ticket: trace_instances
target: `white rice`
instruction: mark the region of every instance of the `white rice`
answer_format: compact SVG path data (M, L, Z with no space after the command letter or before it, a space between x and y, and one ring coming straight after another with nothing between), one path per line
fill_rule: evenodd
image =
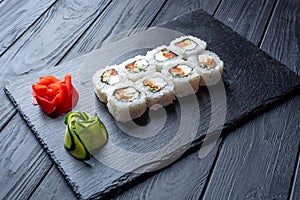
M127 81L127 77L126 76L122 71L119 65L112 65L112 66L108 66L96 72L92 78L95 92L101 102L107 103L107 97L108 93L112 90L114 90L115 85L121 82L126 81ZM101 81L101 77L104 72L110 69L114 69L117 71L118 75L118 81L117 79L113 81L115 83L110 85L106 83Z
M137 82L137 85L142 89L140 90L146 94L148 108L156 110L159 106L158 105L162 106L166 106L172 104L174 99L175 99L174 89L174 85L170 78L165 75L161 73L155 72L157 73L150 74L146 76L142 79ZM151 92L150 87L144 85L144 81L146 81L147 80L151 80L153 81L158 85L164 86L160 89L160 91L155 92Z
M196 71L195 68L192 63L185 61L174 61L170 63L163 67L162 72L162 73L171 78L172 81L174 85L174 91L177 96L182 97L180 96L185 96L189 94L193 94L197 92L199 87L200 76L199 75ZM187 77L175 77L168 71L172 68L178 65L187 65L191 70Z
M195 68L197 72L200 76L201 77L200 81L200 85L203 86L207 85L205 86L213 85L219 82L221 78L221 75L223 71L224 66L223 61L214 53L206 50L197 56L197 62L193 64L196 66ZM211 57L215 62L215 67L211 69L208 69L200 66L200 62L202 58L206 58L207 56Z
M112 115L117 121L125 122L140 117L146 111L147 107L146 99L146 95L142 92L135 86L133 82L129 81L126 82L117 84L114 89L114 90L109 93L107 106L109 110L109 111ZM118 99L114 94L115 91L119 89L130 87L131 87L138 91L139 93L138 97L134 99L131 101L123 101Z

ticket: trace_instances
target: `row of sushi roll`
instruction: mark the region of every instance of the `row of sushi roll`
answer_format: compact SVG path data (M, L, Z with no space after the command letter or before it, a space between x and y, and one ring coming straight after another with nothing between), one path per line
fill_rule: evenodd
M93 77L93 82L96 93L100 101L106 103L110 113L118 121L125 122L139 117L144 113L147 108L155 108L155 105L167 106L172 103L176 96L180 97L190 94L197 93L199 86L212 85L216 84L221 78L221 74L223 70L223 61L213 52L206 50L206 42L198 38L190 36L183 36L172 41L168 47L164 45L147 52L146 56L140 55L127 60L121 64L108 66L96 72Z

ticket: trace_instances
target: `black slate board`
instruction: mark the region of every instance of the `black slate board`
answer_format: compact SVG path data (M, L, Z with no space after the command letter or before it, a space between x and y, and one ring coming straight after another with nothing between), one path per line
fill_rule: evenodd
M280 100L298 92L300 87L300 77L250 43L226 26L219 22L203 11L196 11L180 17L160 26L199 37L206 41L209 49L218 54L225 63L225 71L223 75L226 87L226 117L224 128L228 129L237 126L257 113L261 112ZM75 192L81 198L103 197L117 192L119 188L144 175L136 173L127 173L110 168L94 159L90 161L91 166L77 161L67 154L62 144L64 132L63 116L54 119L44 115L39 108L31 106L31 84L37 80L40 75L45 75L45 72L25 76L5 88L5 92L17 108L42 145L46 150ZM200 122L190 122L199 125L192 146L200 144L209 128L209 120L212 115L220 112L217 105L216 110L210 111L213 102L212 95L207 88L201 88L196 96L188 96L167 107L167 122L161 131L155 136L144 139L132 137L122 132L118 127L111 116L107 114L105 105L101 103L93 96L90 102L94 105L86 105L81 99L74 110L96 111L108 129L110 134L109 140L125 149L136 152L142 152L160 148L175 136L176 131L179 130L180 116L182 103L187 106L192 98L196 97L201 115ZM80 74L75 66L92 63L86 60L92 55L89 54L48 70L46 74L52 74L58 77L62 77L67 73L77 74L74 78L75 86L79 88L80 98L92 94L81 87L85 83L76 81ZM166 45L170 40L174 39L174 35L158 35L157 40L164 41ZM222 82L211 88L215 92L213 97L218 98L218 88L222 88ZM118 41L125 46L129 42L134 43L137 41L129 37L124 41ZM141 119L136 122L142 124L149 120L147 114ZM153 38L149 38L149 42L144 40L144 44L152 43ZM130 52L129 56L141 52ZM193 117L192 114L184 117L189 118ZM103 63L111 61L103 60Z

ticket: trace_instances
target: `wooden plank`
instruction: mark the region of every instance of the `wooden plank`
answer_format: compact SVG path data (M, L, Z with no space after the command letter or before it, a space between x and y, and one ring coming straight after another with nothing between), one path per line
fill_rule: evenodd
M52 166L52 167L48 174L47 175L36 189L30 198L30 199L34 200L38 200L43 199L43 200L50 199L54 199L67 200L76 199L76 197L74 193L66 182L62 175L61 174L55 166Z
M156 17L151 25L156 25L170 20L181 15L191 12L198 9L202 9L209 13L213 15L213 14L221 1L222 0L193 0L195 1L184 0L178 1L180 0L169 0L164 6L163 8Z
M142 30L148 27L152 20L160 10L164 2L160 0L131 1L127 0L114 0L111 4L104 12L96 21L93 25L78 42L70 51L66 57L59 63L65 62L87 53L100 46L104 40L111 36L115 35L122 32L127 31L134 29L140 29Z
M127 14L126 12L122 21L117 22L120 24L118 26L114 26L114 24L108 23L112 20L107 18L106 17L105 25L104 29L107 30L106 28L111 29L114 27L118 28L119 26L119 30L121 30L123 26L124 29L124 19L126 22L126 15L130 13L135 14L137 18L140 16L136 15L145 7L147 8L148 13L152 15L154 13L149 12L149 10L156 6L157 5L159 5L158 2L152 1L144 2L142 3L137 1L133 2L132 3L128 1L125 5L123 0L122 3L118 1L118 7L114 6L110 6L110 12L111 14L115 14L115 16L117 16L127 8ZM139 18L138 20L139 24L142 24L146 22L143 22L149 20L146 13L144 13L143 17ZM132 24L128 25L128 29L129 28L133 26L134 27L135 20L130 21L134 24ZM85 53L83 52L77 52L76 56L80 56L78 55ZM94 39L94 41L100 39L96 37L98 35L96 35ZM64 31L69 27L65 27L61 30ZM55 21L59 21L61 20L53 19L55 24ZM5 109L12 108L6 106L5 105ZM12 113L9 109L7 113ZM71 41L62 41L66 43ZM3 115L7 117L7 114ZM52 62L50 63L56 63L54 62L50 61ZM132 10L134 7L134 13L133 10ZM51 52L51 49L48 51ZM74 26L74 22L72 22ZM58 60L60 59L62 58L58 58ZM104 14L107 15L107 13ZM57 35L57 36L61 37L58 35ZM74 52L73 55L75 55ZM8 104L10 104L9 101ZM116 10L111 10L114 9ZM37 192L39 191L38 189Z
M201 167L205 167L201 160L198 164L190 159L189 162L182 160L172 166L175 170L180 162L183 166L177 168L176 173L178 177L182 177L179 175L187 174L189 179L180 178L176 179L173 174L169 174L169 168L150 178L144 182L129 190L119 196L120 199L131 199L136 196L142 199L171 199L175 197L183 197L181 199L186 199L192 194L199 197L205 188L205 183L209 178L209 171L212 167L208 165L206 169ZM249 24L249 29L253 30L264 29L267 23L267 19L271 12L272 5L270 1L260 4L261 1L251 1L255 5L260 5L255 8L248 9L243 6L243 2L225 2L230 3L231 7L234 11L230 15L232 23L231 23L230 27L245 37L253 43L258 43L263 34L262 30L259 32L251 31L249 34L244 27L243 29L245 23ZM227 13L229 8L225 8L223 1L222 1L215 17L229 26L227 18L221 18L222 12ZM210 164L212 165L216 155L214 153L208 155L205 159L209 160ZM168 184L165 184L164 180L173 180L177 180L172 182L173 183L171 192L169 192ZM168 10L160 12L167 16L171 13L177 13L175 12L169 12ZM193 153L188 157L195 157L198 153ZM198 181L193 181L200 177L204 180ZM181 6L176 6L178 9L187 7ZM247 13L247 17L245 14L239 15L235 13ZM188 176L190 171L194 177ZM248 15L252 16L250 22L248 16ZM174 11L174 6L170 6ZM176 1L181 3L184 1ZM185 165L181 163L185 161ZM270 7L269 10L266 6ZM163 15L161 19L164 19ZM156 23L160 23L158 20Z
M247 198L274 199L287 199L293 175L294 166L298 149L299 141L299 134L300 129L298 112L300 108L300 96L297 96L296 98L259 117L230 134L226 138L223 145L217 162L204 197L208 199L219 197L226 199L243 199Z
M0 134L5 126L7 125L17 112L16 110L11 103L11 102L8 101L4 94L3 90L0 90L0 96L3 102L0 108Z
M200 196L203 191L210 170L213 165L218 149L218 143L209 154L204 159L200 159L197 152L193 153L182 159L150 178L136 186L121 194L116 198L119 200L142 199L200 199Z
M60 1L43 15L43 17L38 20L0 59L1 66L0 83L1 87L10 83L9 79L18 74L27 73L33 68L36 70L54 65L67 52L93 21L105 8L109 1L82 1L80 4L76 1ZM20 170L16 175L7 176L3 175L10 184L5 185L5 190L1 190L1 194L6 195L9 193L14 196L28 196L47 171L53 165L39 145L34 150L32 142L27 142L21 145L11 142L11 149L18 149L18 156L22 155L22 151L26 153L19 162L19 165L30 166L30 170L24 166L24 170ZM0 114L1 124L0 122L1 137L8 137L12 132L4 126L14 127L18 127L19 132L13 133L18 134L18 138L25 138L22 134L27 133L25 137L28 141L32 141L36 142L36 140L27 126L18 115L18 120L9 121L15 114L15 110L4 94L1 89L0 96L2 102L0 106ZM10 165L3 165L2 171L10 171ZM29 160L36 160L36 164L28 164ZM10 151L6 154L2 155L8 157L12 155ZM15 183L14 180L24 184L24 185Z
M47 155L43 150L38 141L33 137L31 137L32 133L27 127L23 119L17 114L12 120L13 123L8 124L0 135L0 174L1 179L0 184L1 191L0 194L0 199L27 199L31 193L51 167L52 163Z
M146 185L145 188L147 187ZM139 191L138 189L137 191Z
M246 38L252 42L253 44L258 45L258 44L264 33L265 28L269 20L270 15L273 11L276 1L272 0L267 0L263 1L259 0L253 1L241 1L223 0L217 10L215 14L215 18L221 21Z
M279 63L275 61L251 44L233 32L228 28L205 13L199 11L181 17L174 21L168 23L163 26L171 29L175 29L182 32L200 37L207 41L209 48L213 49L218 55L220 55L226 64L226 69L229 73L226 75L228 80L232 80L230 87L227 91L227 110L228 114L225 126L230 127L240 121L245 120L251 115L265 108L265 106L284 95L286 91L292 92L291 88L296 86L300 78ZM111 169L100 166L91 170L82 170L78 168L84 167L65 155L63 147L57 145L61 139L61 135L54 131L52 126L63 128L64 125L57 120L55 121L41 120L40 111L37 109L32 110L30 99L24 98L30 89L24 87L30 80L24 80L9 88L10 96L13 96L20 109L26 116L27 121L35 125L33 129L37 136L47 144L47 150L51 152L52 157L59 165L65 175L67 175L75 191L79 191L82 196L87 197L95 192L100 192L104 194L107 192L113 192L114 187L118 185L122 185L136 177L133 175L121 174L122 179L119 179L119 175L116 171L111 176ZM109 137L127 137L122 139L122 144L127 146L130 150L133 148L133 143L124 141L129 141L129 138L121 132L115 132ZM79 64L73 62L68 64L73 67L56 68L52 70L58 74L75 71L73 66ZM112 120L110 115L106 115L101 106L101 111L102 120L106 121L109 128L115 129L113 124L107 122ZM111 55L111 51L104 51L97 57L100 62L96 66L102 66L101 62ZM199 103L204 110L207 106L210 109L209 103L201 102L205 100L204 96L210 97L202 90ZM155 37L147 37L153 40L148 40L142 39L143 43L155 41ZM267 80L264 74L272 70L272 73ZM83 104L78 104L77 110L81 106L89 106L85 100ZM119 47L130 46L122 43L127 40L121 40ZM256 81L250 81L248 74L252 75ZM204 133L198 130L197 139ZM129 41L131 44L137 42L136 38ZM286 76L295 80L290 82L287 80ZM36 79L38 75L35 75L28 78L32 79ZM205 129L207 125L202 125L199 130ZM112 188L110 186L112 178L114 184ZM104 177L98 176L100 170ZM103 183L95 186L94 182ZM277 86L273 84L278 82L281 83ZM239 67L237 67L237 63L242 63ZM44 132L45 128L51 132ZM208 119L205 116L201 121ZM203 21L197 21L200 17ZM235 57L231 55L243 55ZM230 53L226 50L230 48ZM261 69L261 65L266 66ZM135 142L132 137L131 142ZM146 148L151 148L148 144ZM88 177L84 177L83 172ZM236 103L237 98L240 102ZM118 49L119 53L123 51ZM190 27L197 27L196 29ZM235 42L233 44L229 41ZM89 180L89 182L84 181Z
M73 0L68 1L59 1L50 9L15 43L13 47L8 50L0 59L2 74L9 75L19 75L26 74L53 66L63 57L82 35L109 3L109 1L91 0L80 2Z
M272 56L278 59L288 67L299 74L300 74L300 34L300 14L300 2L295 0L286 2L281 0L278 5L273 16L272 15L272 20L267 30L267 33L263 41L262 48L267 51L270 51ZM299 199L300 195L300 143L298 139L292 143L294 148L297 144L298 140L298 161L295 165L294 180L291 188L290 189L291 193L290 199ZM299 104L300 100L293 100L291 103L292 106ZM280 45L282 47L280 51L277 50L277 48L273 49L275 45L275 47ZM278 30L287 30L283 33L276 30ZM296 153L296 148L292 154L295 155ZM283 110L281 109L276 112L283 112ZM291 166L290 169L292 171ZM298 118L299 120L299 113Z
M46 11L55 3L55 0L43 0L38 3L34 1L22 1L13 0L9 1L5 1L1 2L0 9L0 13L2 13L0 17L0 56L4 54L4 53L18 38L22 36L31 25ZM4 100L0 107L0 131L6 125L16 112L12 105L11 105L9 101ZM1 99L7 99L3 95L3 91L1 89ZM5 76L1 76L1 83ZM2 87L4 84L0 84Z
M213 159L219 146L215 146L212 152L205 158L201 160L198 156L198 153L194 153L183 159L143 182L130 189L124 193L116 196L114 198L122 200L129 199L174 199L174 197L181 199L185 199L188 197L196 199L200 195L210 168L214 160ZM31 197L31 199L48 199L52 198L65 199L75 199L75 195L64 179L59 171L58 171L54 165L50 171L38 187Z
M116 34L125 30L132 28L144 28L150 25L151 22L159 10L162 3L161 1L139 1L122 1L122 3L119 1L111 4L113 6L106 11L87 32L64 59L63 62L69 60L82 54L87 53L96 47L100 45L102 41L112 34ZM214 1L202 0L190 3L192 1L186 0L182 1L174 0L167 2L156 19L153 24L163 23L164 21L168 21L179 15L178 13L183 14L189 11L201 8L213 13L219 2L220 1ZM58 171L55 166L53 166L50 173L45 177L41 184L33 194L33 199L48 199L50 194L61 199L69 199L70 195L69 194L70 189L65 181L58 181L53 187L53 180L61 180L62 176ZM204 162L199 163L200 159L195 159L196 153L194 156L187 158L191 165L183 166L191 172L194 166L197 166L198 174L194 177L192 172L189 176L193 181L192 184L187 185L186 190L176 190L181 192L181 196L187 196L189 191L188 186L194 185L194 189L199 191L195 195L200 194L201 187L196 187L200 184L203 183L213 161L214 155L213 153L209 155L210 159L206 158ZM155 189L151 192L149 191L150 196L154 194L161 186L168 190L169 184L164 184L163 179L160 179L154 182L150 179L134 188L122 196L120 198L127 198L142 191L147 191L150 182L156 185ZM173 173L169 173L169 171L174 171L178 172L178 168L175 166L170 170L165 170L158 175L158 177L166 177L173 180ZM173 188L181 188L181 179L177 179L172 185ZM130 19L124 23L124 20L130 11ZM168 192L163 194L174 196L174 192ZM185 173L181 170L181 174L183 177ZM120 15L122 16L120 19L116 18ZM114 27L110 27L112 24L116 24ZM184 162L180 162L180 168ZM64 188L64 190L56 189L57 188ZM123 15L119 12L123 12Z
M292 70L300 74L300 20L300 15L299 17L300 9L300 1L295 0L289 1L280 0L273 15L271 19L271 23L268 27L267 32L262 43L261 48L268 53L273 57L280 61Z
M291 190L296 191L291 189L292 182L299 149L300 138L298 134L300 130L299 121L300 95L291 100L261 116L226 137L224 143L204 197L209 199L222 196L222 198L231 199L257 198L264 199L287 199ZM299 59L299 48L295 49L294 44L298 41L294 34L297 29L296 21L300 19L298 14L299 6L299 1L279 1L273 14L263 41L261 47L282 62L286 62L289 57L288 67L298 72L299 66L296 65ZM294 53L290 56L290 49ZM278 49L278 44L282 47Z
M293 200L298 200L300 196L300 157L299 157L300 155L298 154L298 162L296 166L295 175L294 181L291 189L291 194L290 199ZM299 146L299 150L298 148L299 152L298 153L300 152L300 143Z
M0 84L2 87L10 83L9 80L16 76L47 68L55 65L68 51L76 42L97 17L109 3L109 1L96 0L90 0L79 3L74 0L68 1L59 1L53 6L36 22L29 29L11 48L7 50L5 54L0 57L0 61L1 65ZM7 122L11 117L11 105L4 96L2 89L0 93L0 98L4 99L4 103L0 105L0 111L4 111L1 116L5 116L0 123L0 127L7 123Z
M112 3L109 7L90 29L87 32L75 46L70 53L62 62L64 62L80 55L82 55L92 50L96 46L100 44L106 38L112 34L129 29L134 27L139 28L147 26L155 14L159 9L162 4L160 2L162 1L144 1L140 2L136 1L117 1ZM70 199L75 197L74 193L65 181L60 181L55 183L55 188L52 180L59 180L63 179L60 172L53 166L50 173L47 175L39 187L37 188L32 197L33 198L42 199L49 198L49 194L59 197L61 199ZM129 12L131 16L129 21L126 20ZM63 190L55 189L57 188L64 188ZM71 192L74 196L69 196ZM120 15L124 17L119 18Z
M1 2L0 7L0 14L1 12L0 19L0 56L32 25L44 12L56 2L55 0L42 0L37 3L33 0L27 1L10 0Z

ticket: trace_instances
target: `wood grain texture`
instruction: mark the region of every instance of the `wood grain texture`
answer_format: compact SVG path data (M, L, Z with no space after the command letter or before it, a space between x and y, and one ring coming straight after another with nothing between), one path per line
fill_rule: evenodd
M74 193L66 182L64 178L55 166L52 166L52 167L49 172L34 192L30 198L30 199L35 200L42 200L40 199L47 200L54 199L67 200L76 199L76 197Z
M69 1L59 1L50 9L24 34L22 38L17 41L12 48L7 51L0 59L1 65L1 70L7 73L3 73L0 75L18 75L30 73L30 72L53 66L61 59L84 32L98 15L99 15L110 1L90 0L79 3L78 1L73 0ZM3 66L12 66L6 68Z
M1 12L0 21L0 58L6 50L35 22L47 9L52 6L55 1L54 0L50 1L43 0L38 3L31 1L20 1L15 0L11 1L5 1L1 3L0 8L0 14ZM2 90L0 92L0 98L4 100L0 107L0 131L6 125L16 112L14 108L9 101L7 101ZM7 78L7 74L2 71L1 75L0 84L2 87L6 84L8 84ZM11 67L2 66L2 68L6 68L7 72ZM17 51L17 49L14 50Z
M3 102L1 107L0 108L0 134L5 126L7 125L17 112L16 110L11 103L12 102L9 102L5 96L5 95L3 91L4 90L0 90L0 95L2 102Z
M217 144L209 154L204 159L200 159L197 151L180 160L145 181L123 193L119 195L116 199L121 200L142 199L140 200L150 199L148 200L159 199L199 199L201 194L203 191L205 183L207 180L208 174L213 164L218 148L219 144Z
M0 56L27 30L47 9L55 3L55 0L42 0L37 3L34 1L32 1L8 0L10 1L5 1L1 2L0 7L0 14L1 12L0 21Z
M299 197L297 189L297 177L293 183L297 162L300 142L299 133L299 126L300 118L299 114L300 96L298 96L261 116L226 137L211 179L205 194L205 198L209 199L219 197L223 199L258 199L288 199L291 191L296 193L296 199L300 198ZM292 49L295 51L294 44L298 42L293 33L298 29L296 23L285 23L288 21L298 21L300 18L295 19L295 13L298 8L295 3L296 1L291 1L287 4L283 1L279 1L273 14L265 36L263 41L262 46L270 55L276 55L278 60L283 62L289 57L289 63L288 67L297 71L300 67L293 65L299 58L296 56L291 56L286 52ZM282 31L283 26L289 26ZM278 43L283 48L277 48ZM294 55L299 55L299 50ZM284 20L281 18L284 14Z
M296 0L287 1L279 0L271 19L271 22L268 27L266 34L262 43L261 48L267 52L273 57L280 61L292 70L300 74L300 1Z
M200 196L204 189L203 180L194 183L194 178L189 177L192 181L190 182L185 179L178 179L169 175L168 172L169 168L152 177L146 181L120 195L119 199L130 199L133 197L140 197L140 199L171 199L175 197L182 197L178 199L186 199L192 194ZM223 0L220 6L216 13L215 17L232 28L247 39L255 44L264 36L262 31L255 32L257 31L246 32L249 30L264 30L267 23L268 16L272 6L270 2L267 3L270 8L266 8L264 3L260 4L261 1L251 1L255 5L260 5L255 8L247 9L247 15L245 9L241 1L233 3L229 5L225 10ZM208 181L208 173L211 167L207 168L206 171L199 171L198 169L202 167L202 163L196 164L191 161L186 163L177 173L180 178L180 175L191 171L195 177L201 177L205 172L205 181ZM176 8L170 5L171 10L166 9L161 12L162 17L160 18L164 19L164 15L168 16L172 13L176 13ZM165 184L164 179L175 179L172 192L163 192L168 190L168 184ZM204 159L209 159L211 164L215 158L215 154L210 154ZM228 18L224 17L219 17L222 15L230 15L231 24L228 24ZM182 160L172 166L172 168L177 166L184 160ZM187 9L183 6L176 6L177 9ZM253 18L249 18L249 16L260 16ZM229 8L234 11L228 13ZM186 170L186 169L186 167L190 166L192 167ZM196 156L196 153L189 156ZM248 24L246 29L244 24ZM190 194L185 194L188 190ZM266 12L261 13L262 9ZM242 15L237 13L245 13ZM194 166L197 170L193 169ZM196 191L193 189L198 188ZM246 5L248 2L244 2ZM157 23L160 23L158 19ZM190 188L186 188L187 185Z
M124 193L120 189L120 193L116 193L112 198L121 200L130 199L174 199L175 197L178 199L196 199L200 196L210 168L213 162L218 146L215 147L208 156L202 160L198 158L198 154L194 153L182 159L150 178L135 186L133 185L127 188L133 187ZM60 199L76 199L75 195L66 182L59 171L58 171L54 165L51 170L47 175L31 197L31 199L51 199L55 198Z
M243 30L246 30L246 28L244 29L243 27ZM235 10L233 13L236 12ZM235 20L232 21L236 22ZM251 27L250 30L252 30ZM233 20L229 20L231 21ZM242 22L242 21L241 20L241 22ZM242 32L243 32L243 31L242 30Z
M201 11L196 11L161 26L200 37L207 41L209 48L216 52L227 63L226 68L229 72L226 78L232 81L227 91L227 112L228 114L225 125L226 128L231 127L253 115L265 108L288 92L292 92L299 82L299 77L271 58L228 28L219 22L215 21L212 17ZM12 92L17 104L39 140L44 144L47 151L52 157L58 165L60 169L67 177L74 190L80 195L85 198L94 194L100 196L115 192L116 186L121 186L132 181L139 175L133 174L123 174L99 164L95 167L89 169L70 158L66 153L62 146L57 145L62 139L63 135L53 129L64 126L58 119L54 120L42 120L45 116L40 112L38 108L33 109L29 100L25 98L29 88L24 87L27 82L37 78L39 74L34 74L27 80L24 79L10 87L8 91ZM60 74L77 70L72 66L78 66L78 59L63 67L58 67L51 70L53 74ZM210 107L206 99L210 99L205 90L201 90L201 98L197 98L202 108ZM114 128L114 124L108 123L112 121L111 116L107 115L102 110L101 115L109 129ZM133 148L132 143L125 143L123 138L121 144L126 148ZM200 139L203 129L205 125L198 128L199 133L195 138ZM110 139L111 138L118 142L119 137L115 137L111 131ZM106 51L100 56L104 56L113 51ZM127 139L126 134L119 134L120 137ZM208 119L204 117L201 120L200 125ZM127 43L137 42L136 38ZM265 73L271 74L266 80ZM50 132L43 132L44 128ZM101 61L105 59L96 57ZM286 77L293 80L289 82ZM79 103L77 106L85 106ZM231 54L240 56L233 57ZM168 131L163 135L167 136ZM118 135L118 131L113 133ZM99 173L103 174L100 178ZM249 77L250 73L253 77ZM149 144L146 148L150 148ZM98 63L97 66L102 65ZM261 68L262 65L266 67ZM267 93L264 91L268 89ZM84 105L88 107L91 105Z
M27 73L33 70L39 70L53 65L60 60L92 22L102 11L110 1L91 1L76 2L78 1L59 1L37 21L27 31L0 59L1 66L0 83L1 87L11 83L9 80L18 74ZM44 152L42 148L38 145L35 150L31 150L32 143L25 143L19 147L17 143L11 143L12 148L20 148L20 152L33 152L32 155L24 155L24 161L20 160L20 165L26 165L26 159L39 160L44 160L39 163L36 169L25 170L19 171L18 177L11 177L11 180L7 177L8 181L28 182L28 185L20 185L14 188L14 184L9 184L4 187L10 194L21 196L28 196L47 171L47 170L40 172L40 169L48 169L52 166L52 162L47 158L45 153L41 154L35 153L35 151ZM7 136L11 134L4 126L17 127L24 132L27 132L26 139L36 141L25 123L21 123L17 120L9 121L15 114L15 110L12 105L4 95L3 90L1 90L0 95L1 100L0 111L0 130L2 130L0 136ZM2 195L6 195L5 190ZM28 177L33 180L27 180ZM10 168L2 168L8 170ZM23 138L21 135L19 138ZM22 189L19 187L25 187ZM37 4L32 1L32 3Z
M2 87L10 83L10 80L14 77L18 75L26 74L53 66L62 58L80 37L93 21L103 10L110 1L91 0L80 2L73 0L67 1L63 0L58 2L53 6L35 23L25 33L0 59L1 66L0 67L1 72L0 77L0 84ZM0 105L0 110L8 111L10 112L11 108L3 109L4 105L8 107L12 105L8 104L1 90L0 95L1 99L4 99L4 103ZM5 111L6 120L5 117L1 123L6 123L11 117L10 113L6 112Z
M272 14L276 1L272 0L268 0L262 1L263 0L247 1L241 1L223 0L219 6L214 16L217 19L221 21L243 36L249 40L254 44L257 45L261 39L264 32L266 26L269 22L269 16Z
M111 4L113 7L104 12L102 17L100 17L92 27L88 30L86 35L82 37L78 44L77 43L70 53L63 61L69 60L83 53L86 53L90 51L101 44L102 40L98 38L108 38L110 33L112 35L131 28L143 28L147 27L160 8L160 3L154 1L148 2L147 1L143 2L130 1L129 3L122 1L121 5L119 1ZM121 199L131 197L138 194L143 196L142 191L148 191L146 195L152 197L156 194L157 196L157 190L163 191L165 189L169 190L170 184L164 184L164 178L173 180L171 185L173 189L167 193L159 193L168 195L169 198L177 196L179 192L181 197L186 196L190 196L189 192L192 187L195 192L195 195L200 195L205 175L207 175L214 158L213 152L204 162L199 163L199 159L184 159L192 162L187 166L182 166L184 161L180 161L181 164L175 166L170 170L180 172L180 177L185 176L184 170L179 169L182 167L192 172L192 168L196 165L197 169L197 175L193 171L193 177L189 176L193 181L186 185L184 189L182 187L182 180L187 180L174 177L173 173L169 173L167 169L160 173L156 178L150 179L134 188L121 197ZM195 1L191 3L191 1L177 1L168 1L166 5L162 10L156 19L154 24L162 23L162 22L170 20L182 13L201 8L207 10L207 8L217 7L218 1ZM61 174L53 167L53 173L49 173L44 179L40 187L35 192L33 196L36 197L49 199L49 194L64 199L69 198L68 192L65 192L61 190L54 190L52 188L64 188L69 191L70 189L65 188L67 184L64 182L59 181L56 187L51 186L52 180L61 179ZM121 15L121 19L117 19L116 23L111 23L112 19L117 17ZM130 20L124 20L125 16L129 16ZM210 14L214 12L214 9L209 9ZM108 27L112 24L117 24L113 27ZM149 188L149 182L153 187ZM130 11L130 15L125 13ZM124 13L119 15L119 12ZM152 5L153 2L156 5ZM142 12L143 16L140 16ZM178 193L174 193L176 190Z
M300 96L297 96L296 98L265 114L248 123L239 129L231 133L226 137L207 189L205 193L205 199L219 198L224 199L287 199L293 175L294 164L297 158L297 154L299 142L300 120L299 115L300 103L299 105Z
M118 29L119 31L125 29L124 24L128 23L127 28L146 25L147 26L152 15L155 15L155 12L151 12L155 7L161 5L157 2L152 1L144 2L140 2L136 1L132 3L127 2L125 5L123 1L116 4L112 4L115 6L110 6L109 12L105 12L106 19L105 21L102 17L100 23L105 26L100 29L96 29L100 31L103 30L109 31L107 34L111 34L110 29ZM79 19L76 21L62 21L62 23L56 25L56 29L63 30L64 33L72 35L72 33L65 30L71 29L70 30L74 29L72 26L76 27L77 23L79 23ZM57 46L68 46L62 43L74 42L72 40L73 38L68 37L63 41L60 40L61 36L63 38L59 33L55 33L52 37L53 37L53 42L55 39ZM1 124L5 125L4 122L9 120L8 116L11 116L13 108L10 104L10 102L7 102L8 106L6 104L2 109L7 109L7 112L1 112L6 120L1 120ZM47 19L48 17L43 21L51 21L45 24L41 29L52 29L53 24L62 20L58 18L52 19ZM111 21L111 17L116 17L121 14L124 17L120 19L116 18L114 19L118 20L118 26L115 26ZM86 53L81 49L78 51L72 51L72 56L78 56L81 54ZM48 12L60 13L63 5L59 5L55 10ZM49 64L47 60L47 65L53 64L62 57L63 53L58 56L57 60L53 61ZM94 43L100 42L98 35L96 34L94 37ZM26 50L23 52L30 51L28 49L35 45L30 43L29 43ZM82 14L91 13L91 11L87 12L87 9L82 11ZM80 12L78 10L74 10L74 14L80 15ZM34 29L27 35L30 35L38 30ZM49 57L48 58L44 58L41 61L49 59L51 60L53 58ZM85 43L91 39L91 35L89 35L88 40L83 42ZM63 47L65 52L69 49L67 47ZM46 48L49 49L49 54L52 50L52 47ZM144 12L148 12L151 16L147 16ZM49 35L43 37L45 41L49 36ZM107 14L111 14L110 18L107 18ZM70 27L65 27L65 24L69 24ZM79 31L83 32L85 26ZM38 42L41 38L37 38ZM33 49L31 51L39 51ZM85 23L83 20L82 22L84 25ZM105 38L108 36L106 35L103 37ZM41 49L43 47L36 47ZM88 3L92 3L90 0ZM58 26L64 26L61 28ZM85 7L89 8L88 5ZM139 15L142 13L144 15ZM135 18L131 16L136 16ZM73 34L78 34L77 32ZM97 5L94 6L97 8ZM129 15L130 19L128 20ZM37 27L40 27L38 24ZM120 12L124 12L123 14ZM88 44L84 44L88 46ZM72 5L69 6L72 7ZM126 12L123 11L126 10Z
M147 27L152 19L158 11L163 2L160 1L114 1L107 9L97 20L92 26L72 49L68 55L64 58L62 62L64 62L80 55L87 53L102 43L103 40L112 35L132 28L140 28ZM69 199L73 197L68 194L72 191L65 181L60 181L55 185L58 187L53 187L52 184L53 184L52 180L63 179L60 172L53 166L52 172L46 176L41 184L34 193L32 198L41 198L45 199L52 198L52 195L62 199ZM54 188L64 188L64 190L59 190Z
M291 190L290 188L291 194L290 199L295 200L299 199L300 195L300 158L298 153L298 161L296 167L295 174L295 176L292 186ZM299 147L298 151L300 151L300 145L299 143Z
M23 120L18 114L11 121L13 122L6 126L0 135L0 174L0 186L1 190L0 195L0 199L27 199L44 175L50 169L52 162L34 137L31 137L32 133L28 128L25 129L27 126Z
M299 11L300 2L296 0L287 2L283 1L279 1L274 13L272 17L272 21L269 26L264 40L263 41L262 48L266 50L272 52L269 54L278 59L288 67L299 74L300 74L300 9ZM295 165L295 171L291 168L292 164L289 168L294 174L294 179L290 189L291 193L291 199L299 199L300 195L300 143L298 139L291 144L294 147L298 145L298 161ZM291 106L295 106L300 104L300 100L291 100ZM288 114L284 109L278 108L277 112L284 112ZM273 47L280 46L281 51ZM296 154L296 148L292 155ZM300 118L300 114L297 114L298 118ZM278 30L286 30L284 31L276 31Z
M158 25L159 24L173 19L174 18L193 11L198 9L202 9L211 14L213 14L221 1L222 0L180 0L182 1L176 0L169 0L164 6L160 13L158 15L155 19L152 24L152 26Z
M100 46L104 40L119 33L127 31L132 29L132 33L136 33L137 29L143 30L147 28L152 20L156 15L159 11L163 4L163 1L159 0L148 0L142 1L134 0L136 1L128 0L114 0L99 18L95 22L92 26L84 35L79 41L71 50L68 55L64 58L63 62L68 61L77 57L87 53Z

